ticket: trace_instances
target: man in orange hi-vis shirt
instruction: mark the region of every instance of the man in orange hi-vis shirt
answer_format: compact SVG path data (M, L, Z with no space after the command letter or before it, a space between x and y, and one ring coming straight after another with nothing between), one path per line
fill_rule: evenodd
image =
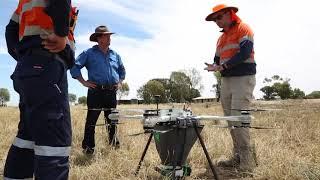
M225 116L236 115L241 115L240 109L249 109L251 99L253 98L253 92L256 82L255 78L256 70L256 65L254 57L253 38L253 33L249 26L241 21L241 20L236 14L238 8L220 4L212 8L212 12L206 17L206 21L214 21L222 30L222 34L218 40L216 47L216 51L213 64L204 63L208 66L204 70L213 71L219 71L221 74L221 101ZM250 139L249 128L231 128L230 131L234 147L231 159L219 162L217 166L224 167L234 167L245 172L251 172L256 165L254 147L250 145ZM235 126L234 122L229 122L229 126Z

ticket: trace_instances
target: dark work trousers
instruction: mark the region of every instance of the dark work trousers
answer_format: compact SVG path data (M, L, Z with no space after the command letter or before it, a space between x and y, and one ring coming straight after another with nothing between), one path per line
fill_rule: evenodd
M97 120L101 112L102 111L97 109L105 108L109 110L104 110L104 118L105 116L107 130L109 134L109 143L111 143L114 136L116 130L116 126L111 124L111 120L107 117L111 112L111 108L116 108L117 103L116 96L116 90L114 90L95 88L97 89L88 89L87 100L87 105L88 109L87 114L84 134L84 138L82 142L82 145L83 149L88 148L86 147L93 148L95 147L95 126L97 122Z
M69 110L66 69L64 65L61 61L57 60L57 56L45 51L44 55L35 54L31 52L21 57L12 76L14 88L20 95L20 101L19 105L20 113L20 118L17 135L8 153L4 169L4 179L8 180L17 179L55 180L64 180L68 179L69 169L69 158L71 143L71 131L70 110Z

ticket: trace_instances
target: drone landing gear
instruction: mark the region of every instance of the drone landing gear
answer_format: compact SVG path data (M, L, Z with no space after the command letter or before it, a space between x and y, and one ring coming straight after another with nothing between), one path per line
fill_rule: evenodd
M118 138L118 129L117 125L119 124L118 119L111 119L111 120L108 124L107 119L105 119L106 128L108 133L109 139L109 145L110 145L116 149L120 148L120 142Z
M155 167L155 170L161 174L162 176L169 177L171 179L177 180L184 179L185 176L190 176L191 174L191 167L188 165L186 164L181 167L180 166L176 166L175 168L172 166L158 165L160 166Z
M193 122L193 126L199 140L203 150L205 154L207 160L209 164L211 170L214 175L215 179L218 180L220 179L218 175L217 170L213 164L211 160L207 150L205 146L204 142L201 135L200 136L200 132L198 130L196 122Z
M145 147L141 157L137 168L134 174L136 176L137 176L141 167L141 165L143 161L149 146L153 136L153 133L150 133L150 135L148 139L147 143Z
M186 119L182 119L176 124L157 124L155 127L156 130L166 130L167 128L174 129L165 133L158 133L154 132L150 134L148 141L145 147L141 157L137 168L134 174L137 176L153 136L155 136L156 147L162 162L160 166L156 167L156 170L161 173L161 175L167 176L171 179L178 180L182 179L186 176L190 176L191 172L190 166L185 164L186 159L190 151L197 138L199 140L208 162L215 179L219 180L220 179L218 175L217 170L213 164L209 156L208 152L206 148L203 140L200 134L201 129L202 130L203 126L199 125L196 120L187 121Z

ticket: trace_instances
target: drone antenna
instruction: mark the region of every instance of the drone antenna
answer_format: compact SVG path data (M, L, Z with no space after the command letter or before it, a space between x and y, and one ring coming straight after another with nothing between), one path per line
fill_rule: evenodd
M160 96L161 95L154 95L154 96L156 103L157 109L156 107L157 112L157 116L159 111L158 107Z

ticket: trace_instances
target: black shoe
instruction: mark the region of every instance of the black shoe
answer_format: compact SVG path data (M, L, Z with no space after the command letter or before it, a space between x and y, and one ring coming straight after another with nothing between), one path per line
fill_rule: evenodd
M83 149L83 153L87 155L92 155L94 152L94 148L86 147L87 148Z

